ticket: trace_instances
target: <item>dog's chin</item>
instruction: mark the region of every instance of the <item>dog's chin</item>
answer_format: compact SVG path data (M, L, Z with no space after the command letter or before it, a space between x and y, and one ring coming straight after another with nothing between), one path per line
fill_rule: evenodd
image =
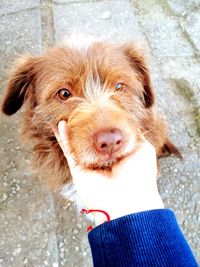
M112 169L113 166L119 162L122 158L123 157L116 157L118 158L114 158L103 161L96 162L89 165L88 168L95 170L99 169L104 170L108 170Z
M124 154L123 154L119 156L111 157L105 157L105 159L101 159L101 160L94 162L89 163L91 164L86 164L86 167L90 169L96 170L100 169L98 170L112 170L113 166L117 165L120 161L130 155L134 150L128 153Z

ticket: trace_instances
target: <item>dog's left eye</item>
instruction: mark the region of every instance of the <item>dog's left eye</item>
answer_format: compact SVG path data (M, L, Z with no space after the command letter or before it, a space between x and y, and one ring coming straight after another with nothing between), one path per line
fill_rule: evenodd
M117 84L116 82L115 89L117 91L121 91L125 89L126 87L126 85L122 82L118 82Z
M71 93L68 89L64 88L63 88L61 89L57 92L58 97L62 100L66 100L73 95Z

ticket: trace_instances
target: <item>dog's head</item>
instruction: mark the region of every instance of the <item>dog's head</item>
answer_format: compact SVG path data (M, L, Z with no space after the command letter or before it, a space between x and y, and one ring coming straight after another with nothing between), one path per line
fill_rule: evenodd
M156 124L152 110L155 100L148 68L141 51L132 44L115 45L96 42L85 48L76 48L69 46L65 46L49 50L46 54L37 57L27 56L23 57L18 61L9 81L6 93L3 100L2 109L5 114L11 115L18 111L25 101L27 105L25 132L31 130L32 136L39 140L48 140L50 144L56 142L51 128L56 126L60 120L66 120L68 123L70 146L77 160L86 166L96 168L110 166L134 150L140 141L142 136L150 132L151 139L156 139L155 148L164 145L162 138L155 137ZM165 135L164 130L157 129L159 135Z

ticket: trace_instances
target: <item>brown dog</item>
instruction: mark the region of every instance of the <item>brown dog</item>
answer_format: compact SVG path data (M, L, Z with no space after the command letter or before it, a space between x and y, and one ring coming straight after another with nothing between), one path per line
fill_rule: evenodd
M20 58L11 74L7 89L2 105L2 110L6 115L11 115L18 111L22 105L26 104L23 133L27 139L35 142L33 149L35 153L37 167L50 186L55 189L70 181L70 175L66 161L51 128L56 126L60 120L68 121L70 147L78 162L90 168L110 168L117 162L136 149L142 137L145 136L155 147L158 157L168 154L180 155L179 150L168 140L166 124L159 116L155 108L155 99L148 67L141 51L133 44L115 45L102 42L91 43L88 47L78 48L67 45L49 50L46 54L39 56L25 56Z

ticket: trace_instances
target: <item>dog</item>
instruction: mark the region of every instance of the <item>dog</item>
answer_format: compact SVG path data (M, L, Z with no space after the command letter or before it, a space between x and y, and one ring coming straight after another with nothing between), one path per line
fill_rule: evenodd
M92 169L112 169L112 166L131 153L136 150L144 136L154 146L158 158L173 154L180 157L180 152L168 137L166 121L157 113L155 94L152 85L149 68L145 58L145 53L136 45L132 42L121 44L97 41L84 46L80 44L76 45L70 43L49 49L46 53L37 56L25 55L18 59L10 76L1 107L3 113L10 116L18 111L25 104L24 123L22 133L27 141L33 143L33 149L36 167L40 174L52 189L56 190L71 182L70 172L64 155L55 137L52 129L57 127L59 120L67 120L68 127L70 148L78 163Z

